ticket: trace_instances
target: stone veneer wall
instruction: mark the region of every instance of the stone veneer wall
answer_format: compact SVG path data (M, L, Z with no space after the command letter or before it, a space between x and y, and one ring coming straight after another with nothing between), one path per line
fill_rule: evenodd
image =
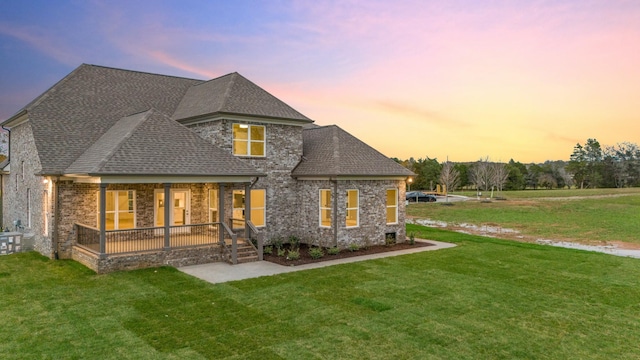
M298 216L299 220L298 235L303 242L324 246L338 246L346 249L352 242L361 245L380 245L385 243L385 233L395 233L397 242L404 242L406 238L405 221L405 186L404 181L388 180L342 180L338 181L337 195L334 190L334 183L328 180L300 180L300 197L305 200L302 204L302 210ZM337 200L338 208L333 210L337 213L337 245L334 241L334 227L322 229L319 225L319 189L328 189L332 191L332 205L334 196L338 196ZM359 190L359 227L347 228L345 223L346 213L346 190L355 189ZM386 224L386 189L398 189L398 224Z
M131 254L111 255L104 259L100 259L94 255L78 247L74 247L72 253L72 259L81 263L99 274L109 273L114 271L131 270L163 266L167 265L177 267L217 262L228 261L228 256L224 254L219 246L205 246L203 247L198 247L178 249L174 249L167 251L159 251Z
M41 171L41 165L38 157L31 127L28 121L11 128L10 147L10 175L5 176L3 210L3 226L8 227L12 230L16 230L13 221L18 220L22 222L24 237L34 237L35 250L46 256L52 256L51 233L51 226L53 218L51 212L51 185L43 183L44 177L35 175ZM27 189L30 193L30 202L27 206ZM28 213L31 212L31 220L29 224ZM49 224L48 228L45 224Z
M258 170L267 174L267 176L259 179L252 189L266 189L266 226L258 230L264 231L265 241L277 237L287 237L296 233L299 229L300 225L297 221L299 210L299 198L297 181L291 177L291 172L300 161L302 154L302 126L273 124L249 121L218 120L189 126L194 132L232 154L232 124L237 123L265 126L266 157L240 157ZM231 202L227 205L225 199L225 208L231 210ZM239 185L235 185L234 189L245 189ZM228 218L232 216L229 211L224 217Z

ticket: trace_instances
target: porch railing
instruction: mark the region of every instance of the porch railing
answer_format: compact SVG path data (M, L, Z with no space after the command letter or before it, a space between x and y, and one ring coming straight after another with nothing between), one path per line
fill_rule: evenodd
M105 231L105 254L118 254L145 251L155 251L164 249L164 239L165 227L149 227L145 228L111 230ZM208 245L214 245L219 243L219 223L206 223L204 224L198 224L170 227L170 248L179 248ZM100 229L82 224L76 223L77 245L96 253L100 254Z

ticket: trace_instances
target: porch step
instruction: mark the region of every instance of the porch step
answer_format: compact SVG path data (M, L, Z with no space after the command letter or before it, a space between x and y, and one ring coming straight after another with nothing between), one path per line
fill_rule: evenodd
M237 262L238 264L258 261L258 252L254 249L252 245L242 242L238 241L237 258ZM231 259L229 259L229 262L232 263Z

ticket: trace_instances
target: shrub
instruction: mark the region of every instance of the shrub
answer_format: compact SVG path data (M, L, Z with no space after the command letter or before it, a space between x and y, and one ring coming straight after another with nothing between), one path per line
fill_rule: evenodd
M409 233L409 243L410 245L414 245L415 243L415 234L416 233L413 232Z
M286 252L286 250L282 248L278 248L277 251L277 256L280 257L284 257Z
M273 253L273 247L271 246L267 246L263 248L263 254L270 255Z
M300 244L300 239L297 237L292 235L288 238L291 249L298 249Z
M283 245L283 241L282 238L278 237L273 239L272 238L271 242L274 247L279 250L282 249Z
M296 260L300 258L300 254L298 249L290 249L288 250L287 259L290 260Z
M332 247L327 250L327 253L330 255L335 255L339 254L340 250L337 246L336 247Z
M309 249L309 255L314 259L319 259L323 257L324 255L324 251L322 248L318 247L313 247Z
M359 245L355 243L351 243L349 246L349 251L353 252L358 250L360 249Z

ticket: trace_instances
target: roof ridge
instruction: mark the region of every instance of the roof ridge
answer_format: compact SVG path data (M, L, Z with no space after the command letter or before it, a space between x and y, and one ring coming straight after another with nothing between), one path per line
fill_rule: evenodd
M230 82L226 89L225 90L220 108L220 109L224 109L227 104L229 99L230 99L231 90L235 84L235 80L238 74L237 72L232 72L234 73L226 74L231 76ZM218 78L219 79L222 77Z
M131 72L140 74L144 74L164 77L171 78L183 79L188 80L193 80L205 82L206 80L194 78L172 75L143 71L128 69L119 68L101 65L83 63L82 65L93 67L106 69L115 70L126 72Z
M111 129L115 128L124 119L140 114L146 113L138 123L131 127L127 133L119 140L117 144L110 149L94 167L95 170L99 169L112 158L117 151L132 135L140 126L144 122L149 119L152 114L157 113L161 114L160 112L152 108L144 111L137 112L121 118L99 138L94 144L98 143L101 138L108 135ZM93 147L92 145L87 151ZM83 154L87 152L85 151Z

